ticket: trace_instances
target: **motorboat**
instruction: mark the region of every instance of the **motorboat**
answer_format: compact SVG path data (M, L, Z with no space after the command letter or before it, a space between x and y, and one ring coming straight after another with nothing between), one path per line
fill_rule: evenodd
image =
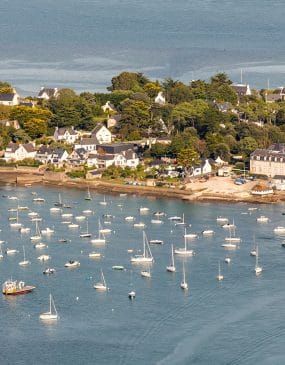
M56 270L53 268L48 267L43 270L43 274L48 275L55 273Z
M128 295L129 299L132 300L136 297L136 292L133 290L129 292Z
M113 265L112 268L113 270L124 271L126 270L124 266L120 265Z
M129 221L134 221L135 218L132 216L128 216L124 218L126 219L124 220Z
M281 226L279 226L273 229L274 233L279 234L285 234L285 227Z
M75 219L77 221L82 221L86 219L86 216L82 215L83 216L76 216Z
M261 216L256 218L256 221L259 223L268 223L269 222L269 218L263 215L261 215Z
M88 258L97 258L95 259L100 258L101 258L101 253L96 252L92 251L94 252L90 252L88 256L90 257Z
M224 224L228 223L229 219L228 221L228 218L222 216L218 216L216 219L217 223L222 224L223 223Z
M151 239L153 240L149 240L150 245L151 244L156 244L161 245L165 242L163 240L157 239Z
M140 207L139 210L140 213L148 213L150 209L147 207Z
M43 249L47 247L47 245L45 243L41 242L37 243L34 245L35 250L36 249Z
M237 247L238 246L234 243L228 242L229 243L225 243L220 246L227 249L236 249Z
M202 233L201 231L202 235L207 236L213 235L214 233L214 231L210 229L205 229L207 230L203 230Z
M54 229L52 229L48 227L46 228L42 230L41 229L41 234L44 235L50 235L54 233Z
M231 262L231 258L230 257L226 257L225 259L225 263L229 263L228 264Z
M74 223L70 223L69 225L68 223L68 228L73 229L75 229L79 227L79 225Z
M137 223L134 223L133 227L134 225L134 228L145 228L145 223L141 222Z
M19 251L17 249L13 249L7 248L6 250L6 254L9 255L14 255L18 253Z
M38 203L39 201L39 203L44 202L45 202L45 199L40 197L35 197L37 198L33 198L33 202L34 202Z
M44 262L49 260L50 259L50 255L40 255L41 256L37 257L37 260Z
M151 278L151 274L150 270L144 270L142 271L141 272L141 276L145 278Z
M151 222L153 224L161 224L164 222L162 220L158 219L152 219Z
M67 268L75 268L80 266L80 262L75 260L68 260L70 261L66 262L64 266Z

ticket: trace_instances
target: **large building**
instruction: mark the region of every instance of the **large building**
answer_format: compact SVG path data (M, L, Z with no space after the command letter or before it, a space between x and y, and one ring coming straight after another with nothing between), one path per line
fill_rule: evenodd
M281 175L285 176L285 145L280 143L272 144L268 149L258 149L253 152L250 156L250 172L254 174L265 175L272 178L277 175Z

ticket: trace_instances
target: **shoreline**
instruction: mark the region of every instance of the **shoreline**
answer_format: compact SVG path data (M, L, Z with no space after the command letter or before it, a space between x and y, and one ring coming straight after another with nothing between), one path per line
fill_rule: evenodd
M204 186L202 182L194 184L187 184L184 189L130 185L126 185L110 181L94 180L73 179L67 178L64 173L46 173L37 169L24 168L19 170L15 169L0 168L0 183L5 184L13 184L21 186L29 186L38 185L47 186L70 187L78 189L86 189L88 187L99 192L118 195L121 194L127 194L136 195L161 199L178 199L186 202L213 203L217 202L232 203L241 203L264 204L280 203L285 201L285 192L280 192L267 196L255 196L250 194L250 188L252 185L242 189L233 191L233 185L232 181L223 181L224 185L222 190L212 190L214 187L217 189L216 182L213 178L210 184L211 189ZM223 178L218 178L217 182L221 182Z

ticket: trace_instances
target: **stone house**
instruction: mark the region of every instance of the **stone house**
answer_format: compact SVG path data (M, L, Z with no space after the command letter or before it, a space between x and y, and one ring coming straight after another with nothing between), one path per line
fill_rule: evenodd
M272 145L267 149L258 149L253 152L250 156L250 173L262 175L265 175L269 177L273 177L277 175L285 175L285 144L277 143Z

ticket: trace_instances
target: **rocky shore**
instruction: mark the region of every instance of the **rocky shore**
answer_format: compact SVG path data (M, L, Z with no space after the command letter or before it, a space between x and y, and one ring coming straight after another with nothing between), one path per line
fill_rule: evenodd
M226 178L214 177L205 182L197 181L184 185L183 188L174 188L154 187L134 185L123 185L125 184L99 180L70 179L63 173L46 172L31 168L0 168L0 184L14 184L28 186L35 184L42 184L48 186L62 186L83 189L89 188L107 194L132 194L157 198L178 199L191 202L230 202L235 203L240 202L262 204L276 203L285 201L285 193L281 192L275 192L274 194L266 196L255 196L249 193L254 183L250 182L241 186L236 186L230 178Z

